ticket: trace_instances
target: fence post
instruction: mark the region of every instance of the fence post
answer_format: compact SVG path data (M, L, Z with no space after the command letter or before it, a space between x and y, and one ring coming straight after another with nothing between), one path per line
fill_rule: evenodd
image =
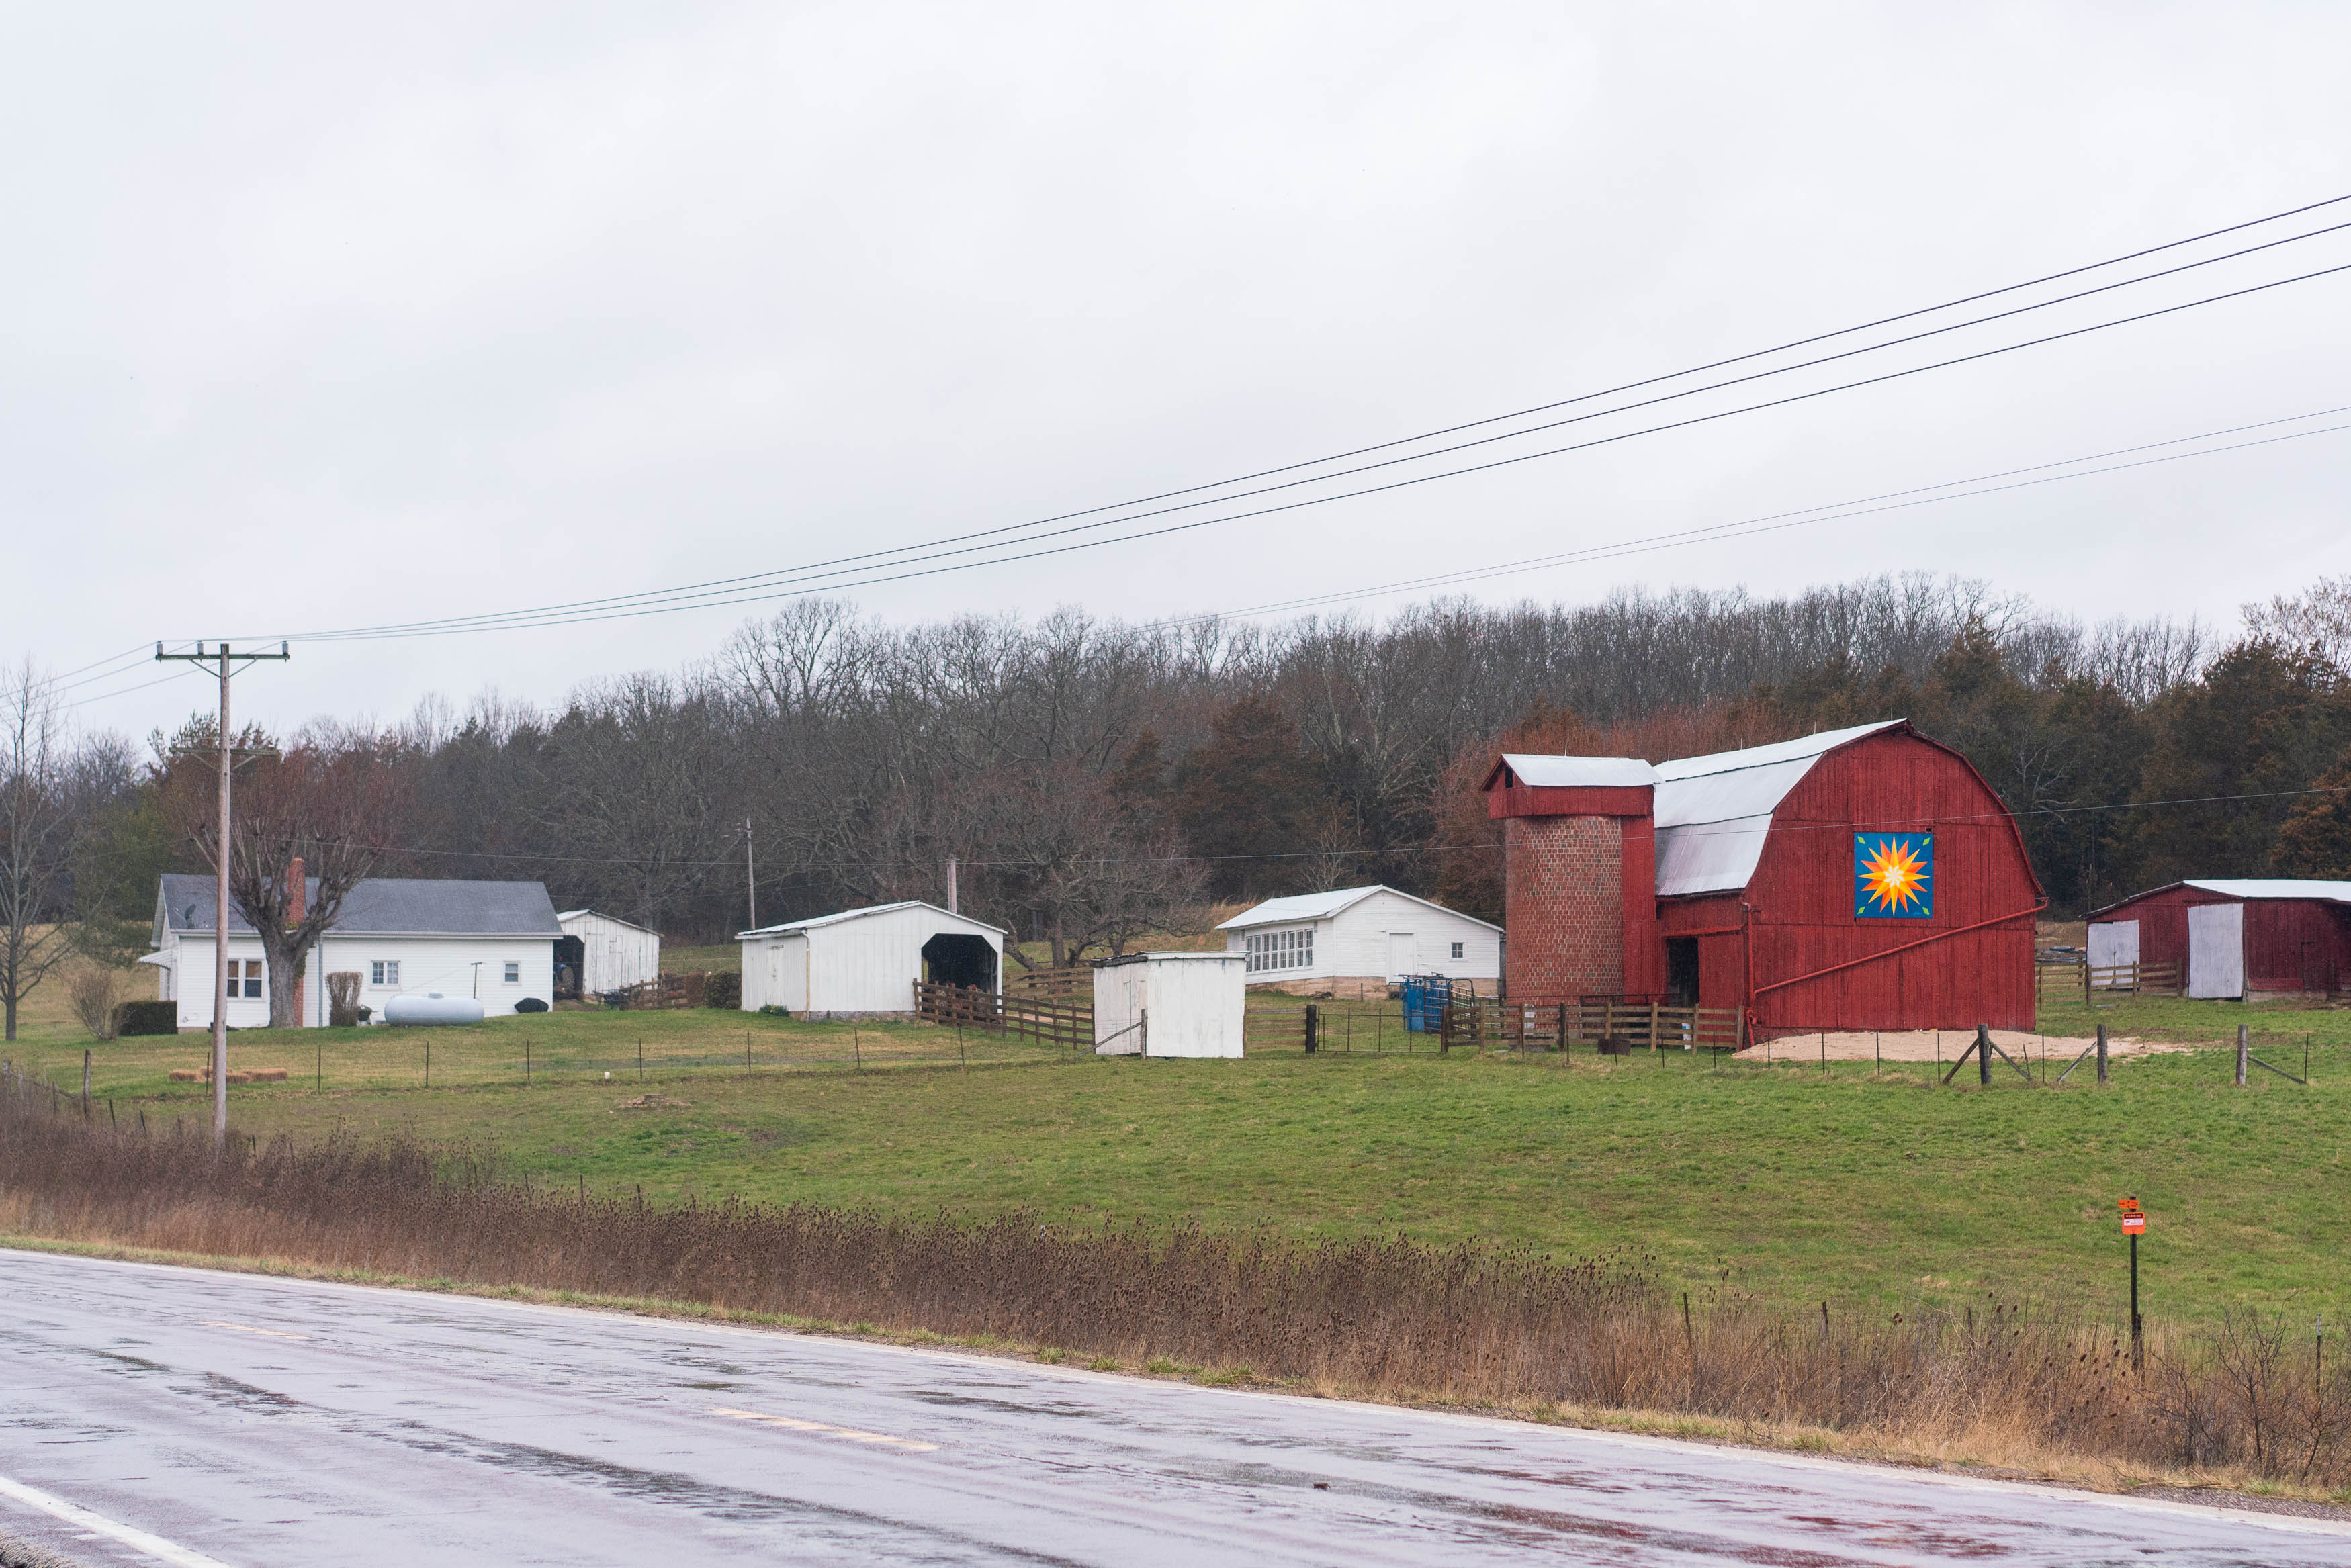
M85 1116L89 1115L89 1107L91 1096L91 1049L85 1048L82 1066L81 1087L81 1096L84 1104Z
M1309 1002L1304 1011L1304 1052L1308 1054L1315 1054L1318 1046L1319 1010L1316 1004Z
M1992 1054L1992 1047L1987 1025L1980 1023L1974 1047L1979 1062L1980 1085L1987 1088L1991 1085L1991 1072L1990 1064Z
M1650 1004L1648 1020L1649 1047L1654 1055L1658 1050L1659 1004L1654 998Z
M2095 1053L2096 1056L2096 1081L2102 1085L2108 1082L2108 1026L2101 1022L2096 1027Z
M2238 1027L2234 1077L2235 1087L2246 1085L2249 1048L2249 1026L2241 1023Z

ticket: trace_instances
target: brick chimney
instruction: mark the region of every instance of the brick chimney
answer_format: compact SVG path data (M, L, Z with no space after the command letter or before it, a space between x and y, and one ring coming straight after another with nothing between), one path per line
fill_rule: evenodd
M1504 822L1506 862L1507 994L1515 1001L1566 1001L1587 995L1652 995L1665 989L1665 962L1656 904L1654 768L1638 759L1506 755L1486 781L1489 816Z
M287 924L289 929L299 924L307 916L307 881L305 860L298 856L291 859L287 871ZM298 1027L305 1026L307 1016L304 1007L305 981L298 971L294 980L293 996L295 1020Z

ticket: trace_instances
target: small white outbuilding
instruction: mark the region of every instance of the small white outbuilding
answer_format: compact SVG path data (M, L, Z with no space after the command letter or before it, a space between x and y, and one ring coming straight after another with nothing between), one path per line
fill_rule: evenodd
M559 912L556 919L565 936L557 944L558 988L574 996L616 991L656 980L660 973L660 936L653 930L589 909Z
M1298 991L1325 990L1334 985L1381 984L1409 975L1437 975L1455 980L1498 981L1502 971L1502 928L1382 885L1270 899L1221 923L1229 951L1247 958L1249 983Z
M855 909L738 933L742 957L741 1008L748 1012L777 1004L795 1013L906 1013L914 1011L914 986L923 981L1000 992L1004 930L920 900Z
M1241 1057L1244 1054L1246 956L1231 952L1146 952L1104 961L1095 966L1093 976L1093 1016L1097 1054L1140 1054L1154 1057Z

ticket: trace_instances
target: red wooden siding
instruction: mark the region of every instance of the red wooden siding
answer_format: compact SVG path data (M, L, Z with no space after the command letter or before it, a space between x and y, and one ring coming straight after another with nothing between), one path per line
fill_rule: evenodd
M2244 903L2245 984L2250 992L2329 992L2351 979L2351 908L2314 899L2246 899L2180 884L2144 893L2093 914L2094 922L2137 920L2139 925L2139 957L2142 963L2175 963L2184 976L2188 961L2188 909L2199 905L2239 902Z
M1647 817L1519 815L1546 804L1500 789L1493 807L1507 822L1510 995L1526 1001L1556 1000L1581 990L1659 994L1667 982L1666 941L1682 936L1698 940L1700 1005L1750 1008L1752 1028L1763 1034L1827 1029L2031 1028L2034 1021L2033 916L2044 900L2010 814L1966 759L1904 727L1869 735L1821 757L1777 809L1750 885L1740 891L1655 899L1654 843ZM1926 919L1863 919L1854 914L1855 834L1858 831L1928 831L1935 836L1933 915Z
M1749 889L1755 1026L1766 1032L1815 1029L2031 1028L2034 1020L2033 913L2045 901L2010 814L1975 770L1958 753L1905 730L1873 735L1824 756L1782 804ZM1928 919L1862 919L1853 913L1854 836L1856 831L1931 832L1935 837L1933 915ZM1936 940L1886 957L1870 958L1929 938Z

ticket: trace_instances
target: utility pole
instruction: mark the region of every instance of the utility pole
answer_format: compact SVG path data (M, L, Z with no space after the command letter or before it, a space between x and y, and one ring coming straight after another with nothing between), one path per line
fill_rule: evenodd
M958 858L951 856L946 862L947 884L947 906L949 913L959 913L958 889L957 886Z
M756 883L756 867L753 848L753 823L751 818L747 816L745 824L747 874L747 886L748 901L749 923L747 929L758 930Z
M287 645L282 641L279 652L234 655L227 641L221 642L216 653L206 654L201 640L193 653L166 654L159 640L154 657L159 661L217 662L219 688L216 886L214 938L215 965L212 1064L214 1148L225 1148L227 1127L226 1098L227 1061L225 1012L228 998L227 952L231 840L231 785L235 753L231 723L231 679L236 670L262 660L281 661L291 658Z

